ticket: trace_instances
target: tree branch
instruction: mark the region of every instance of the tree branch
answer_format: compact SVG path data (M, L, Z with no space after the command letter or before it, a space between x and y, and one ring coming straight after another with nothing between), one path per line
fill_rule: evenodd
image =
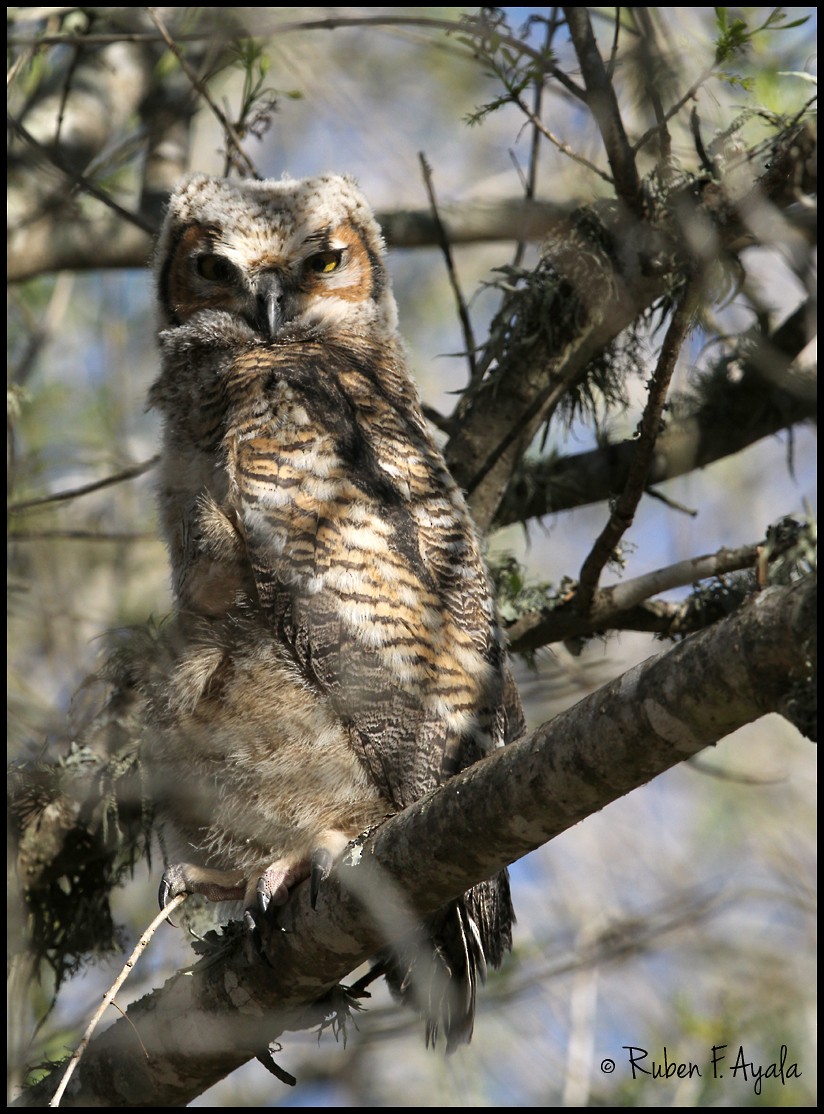
M432 170L423 152L419 152L419 159L433 219L438 233L438 240L445 262L450 285L452 289L462 330L467 357L470 381L474 380L476 373L475 357L476 353L476 345L469 313L461 288L454 262L449 238L441 221L432 178Z
M284 910L289 931L273 933L265 947L270 967L246 954L249 937L235 932L225 939L225 948L132 1005L123 1019L92 1041L63 1101L66 1106L180 1106L259 1053L283 1030L315 1023L343 999L322 999L349 972L386 942L406 930L409 907L420 917L654 777L764 713L779 711L811 734L804 712L815 674L815 581L809 576L790 587L766 590L733 616L646 661L520 741L479 762L380 827L362 846L351 849L321 892L317 910L310 909L307 885L300 887ZM13 1106L44 1105L56 1084L48 1079L20 1097Z
M35 152L67 178L73 190L79 189L91 196L109 208L122 221L133 224L139 231L151 234L153 230L149 222L139 213L129 211L119 204L106 191L101 189L86 176L74 170L63 161L58 149L49 149L32 136L24 126L12 118L8 118L9 127Z
M816 142L807 128L796 128L777 138L770 167L743 200L730 199L716 183L696 182L679 191L670 201L669 216L628 228L620 212L604 208L580 210L566 233L554 238L546 256L526 284L511 293L494 324L488 348L496 368L479 389L464 392L452 419L454 432L444 451L455 480L467 491L472 515L482 531L488 531L524 452L560 402L584 377L590 363L646 310L667 295L689 252L683 230L712 227L714 235L712 257L740 250L756 241L740 216L754 200L786 203L790 188L798 190L798 176Z
M59 214L43 214L25 227L9 229L8 278L15 283L58 270L92 270L145 267L152 249L152 235L124 225L123 221L109 216L88 220L68 222ZM437 246L444 232L451 244L539 240L562 227L574 207L571 203L523 199L519 197L500 201L442 204L438 208L442 224L440 230L430 210L392 210L376 214L389 247L410 248ZM161 211L164 202L159 197L155 199L154 210Z
M733 358L725 358L700 382L691 399L674 399L674 415L657 440L647 479L647 485L659 484L737 453L757 441L802 422L814 421L817 415L815 377L798 365L809 340L810 321L815 319L815 308L806 301L768 337L756 329L744 335ZM524 463L517 471L504 496L494 522L496 528L607 499L619 493L626 483L636 442L627 440L583 453Z
M642 214L642 202L640 184L634 155L627 138L614 89L598 49L587 10L583 7L563 7L564 13L582 72L587 92L587 103L598 125L612 172L617 194L629 212L639 219Z
M40 497L24 500L9 504L6 510L10 513L18 513L76 499L104 488L137 478L149 471L158 463L161 457L157 454L147 460L126 468L117 473L72 489Z
M630 528L647 483L649 468L659 433L667 394L678 356L697 306L697 283L693 278L688 284L672 316L649 388L649 394L639 426L638 435L625 485L610 514L609 519L582 565L574 605L583 615L590 610L601 574L624 533Z
M513 94L513 101L529 121L537 133L542 135L563 154L599 177L609 185L614 185L614 181L609 175L590 160L580 154L568 144L550 132L538 115L524 101L522 97Z
M574 606L574 597L562 605L528 612L509 625L506 630L510 650L514 653L529 653L553 643L589 636L611 629L626 629L671 635L689 633L679 621L683 619L683 607L679 604L667 604L649 599L656 594L741 570L756 568L764 543L757 545L743 546L732 550L724 548L714 553L683 560L673 564L609 586L598 593L589 612L584 613Z
M244 167L250 177L259 178L255 165L243 149L242 140L233 124L214 101L208 89L205 81L190 64L167 27L158 9L153 7L147 7L146 11L156 27L168 49L177 60L193 88L209 108L219 123L228 144L232 146L237 163Z

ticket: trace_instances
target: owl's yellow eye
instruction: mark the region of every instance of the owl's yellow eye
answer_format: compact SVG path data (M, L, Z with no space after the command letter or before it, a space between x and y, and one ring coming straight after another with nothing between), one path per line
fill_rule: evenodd
M340 265L343 253L342 250L331 250L317 253L309 257L307 261L307 265L310 270L320 274L329 274L336 270Z
M233 265L223 256L215 254L205 254L198 256L196 262L197 273L210 282L228 282L233 279L235 272Z

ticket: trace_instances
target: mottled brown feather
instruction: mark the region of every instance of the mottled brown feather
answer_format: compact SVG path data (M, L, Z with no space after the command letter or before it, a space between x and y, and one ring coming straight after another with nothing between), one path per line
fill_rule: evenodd
M232 183L198 176L174 194L157 252L163 369L150 394L165 423L159 508L171 560L177 613L163 644L167 662L146 683L150 709L146 753L161 810L186 868L171 872L176 884L214 894L209 869L232 881L243 871L249 901L259 876L296 881L318 844L336 847L520 733L524 722L508 669L481 547L466 507L422 414L397 327L379 232L367 204L350 180L331 176L297 182ZM385 959L394 989L423 1005L431 1038L442 1025L450 1048L471 1035L477 983L511 944L512 911L505 873L475 888L428 922L429 948L411 943ZM425 970L427 995L412 985Z

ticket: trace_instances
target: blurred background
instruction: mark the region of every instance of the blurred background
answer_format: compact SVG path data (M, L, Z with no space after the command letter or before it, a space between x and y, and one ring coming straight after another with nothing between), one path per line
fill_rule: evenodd
M816 1102L814 757L811 746L782 717L768 716L601 812L511 867L517 922L513 955L480 994L474 1042L449 1058L425 1050L421 1023L393 1005L381 985L344 1040L308 1033L287 1035L276 1060L299 1080L290 1090L252 1062L197 1099L192 1106L808 1106ZM471 125L466 120L501 90L461 37L426 25L425 19L456 20L469 8L239 8L233 17L262 42L277 106L267 130L243 145L262 175L353 174L378 212L428 208L418 153L425 154L444 211L521 195L534 134L512 104ZM157 370L152 282L147 268L44 274L12 289L9 307L12 502L68 491L148 460L157 452L159 423L144 401ZM170 605L166 555L155 528L152 470L137 478L63 503L50 503L14 520L9 556L9 747L12 758L28 758L61 744L83 680L95 670L105 631L165 614ZM625 579L717 548L755 543L782 515L812 515L816 505L815 429L803 425L662 486L669 502L644 499L625 546ZM404 333L425 402L448 414L467 380L465 343L439 248L392 248L390 265ZM816 56L816 8L787 8L787 20L809 17L800 27L758 37L737 63L742 82L708 77L695 97L706 136L716 135L749 105L791 115L809 97ZM531 728L663 647L649 636L627 633L544 650L516 669ZM116 953L85 967L65 986L45 1024L36 1026L53 993L47 978L13 1009L13 1053L28 1062L62 1058L73 1046L124 959ZM490 538L491 554L514 554L535 583L575 577L609 511L602 503L555 515L529 528L509 527ZM685 90L712 66L717 26L712 8L653 8L675 86ZM782 321L807 297L809 278L779 242L747 252L748 281L774 325ZM477 337L483 338L499 302L493 271L514 261L514 242L459 244L452 250ZM552 427L548 449L568 455L632 433L660 335L649 336L643 372L629 383L627 409ZM566 204L588 203L609 187L585 166L545 143L538 158L537 196ZM164 926L117 998L122 1008L193 960L184 932ZM573 101L556 88L542 110L548 128L587 159L603 164L598 134ZM114 895L126 952L154 914L160 858ZM712 1046L766 1068L786 1051L800 1078L765 1081L759 1092L744 1072L712 1078ZM213 113L203 109L195 117L190 169L223 174L222 133ZM646 1049L651 1060L699 1064L700 1077L633 1079L624 1045ZM752 300L733 291L717 311L719 332L735 337L753 322ZM682 389L711 356L698 329L684 351L674 386ZM230 109L242 96L243 74L231 66L209 84L214 100ZM673 121L675 156L695 161L687 117ZM609 44L614 9L592 9L596 33ZM321 29L293 25L333 17L376 21ZM503 8L514 28L550 9ZM630 123L641 110L629 85L620 108ZM571 68L572 49L562 36L556 43L556 64ZM54 9L16 9L37 25ZM530 244L523 263L535 262L539 246ZM754 112L747 139L761 126ZM541 23L526 32L540 42Z

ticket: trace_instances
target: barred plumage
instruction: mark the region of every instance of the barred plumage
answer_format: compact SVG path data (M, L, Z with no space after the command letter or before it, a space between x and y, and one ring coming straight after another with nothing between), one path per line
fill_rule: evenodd
M177 612L166 642L168 661L146 685L153 729L147 732L146 760L159 806L182 860L166 870L163 893L194 889L214 899L243 897L248 906L285 899L321 851L327 861L354 837L522 731L520 707L508 671L481 548L467 510L422 415L399 335L379 231L368 205L351 180L331 175L302 181L232 182L196 175L174 194L158 246L158 273L163 369L149 397L165 420L159 511L171 558ZM449 1048L471 1036L477 982L510 945L512 913L505 873L475 888L429 922L429 949L408 949L388 963L391 984L408 994L412 971L424 972L436 998L427 1008L430 1035L444 1024ZM457 993L445 990L434 974L445 969Z

